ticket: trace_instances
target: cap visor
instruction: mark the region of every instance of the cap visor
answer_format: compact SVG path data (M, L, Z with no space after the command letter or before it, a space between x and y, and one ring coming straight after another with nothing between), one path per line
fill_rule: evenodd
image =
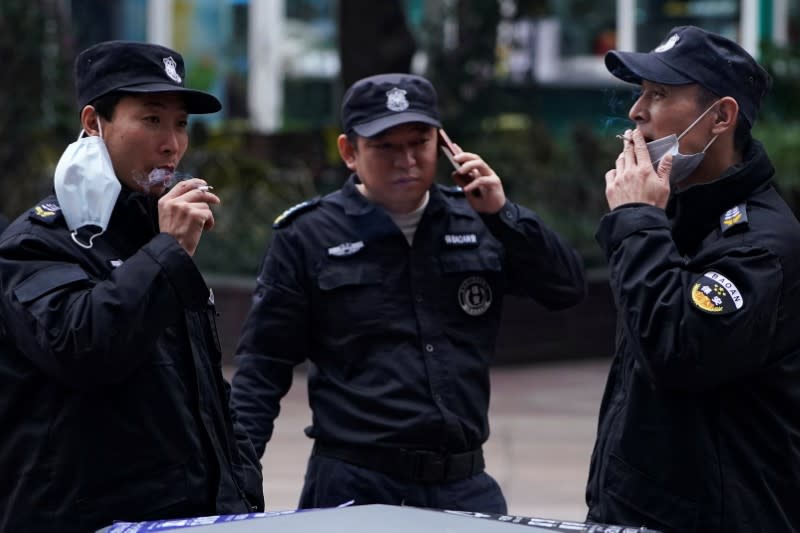
M162 92L179 93L184 100L186 105L186 111L191 114L203 114L214 113L220 111L222 107L221 103L216 97L209 93L168 84L163 84L154 83L123 87L117 90L121 92L138 93L157 93Z
M605 59L606 68L613 76L630 83L641 84L643 80L670 85L683 85L695 83L695 81L666 64L654 53L622 52L612 50L606 54Z
M424 114L415 112L401 112L373 120L359 125L353 126L353 130L361 137L372 137L379 134L385 130L401 124L418 122L430 125L436 127L441 127L440 121L434 118Z

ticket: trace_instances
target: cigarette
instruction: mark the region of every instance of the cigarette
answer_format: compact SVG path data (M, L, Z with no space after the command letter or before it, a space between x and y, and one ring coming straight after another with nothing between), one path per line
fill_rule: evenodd
M214 189L214 187L210 185L200 185L196 187L195 188L195 189L207 192Z
M616 138L620 139L624 141L628 141L632 142L632 138L631 137L620 134L618 134L617 133Z

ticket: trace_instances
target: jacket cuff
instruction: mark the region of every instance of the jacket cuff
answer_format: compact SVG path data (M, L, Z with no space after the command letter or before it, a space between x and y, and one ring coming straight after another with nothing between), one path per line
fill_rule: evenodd
M665 211L658 207L647 204L632 203L621 206L602 217L595 238L605 252L608 258L622 241L632 234L650 229L663 228L669 228L669 223Z
M207 306L210 294L209 289L193 260L180 245L174 237L165 233L160 233L142 249L159 264L176 293L187 309L202 310Z
M519 207L507 199L502 208L497 213L491 214L482 214L480 215L485 224L493 234L501 233L507 229L514 229L520 216Z

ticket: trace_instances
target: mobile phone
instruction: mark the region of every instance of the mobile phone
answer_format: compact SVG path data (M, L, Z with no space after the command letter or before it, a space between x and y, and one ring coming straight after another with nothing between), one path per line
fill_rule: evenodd
M460 164L452 157L456 154L461 152L455 145L444 130L441 127L438 132L441 143L440 147L442 151L456 170L460 169ZM479 189L475 189L470 193L475 197L480 197L481 193ZM474 179L474 176L470 177Z
M442 151L456 170L460 168L460 165L453 157L458 151L454 144L444 130L440 128L438 131L440 139L442 143L440 147Z

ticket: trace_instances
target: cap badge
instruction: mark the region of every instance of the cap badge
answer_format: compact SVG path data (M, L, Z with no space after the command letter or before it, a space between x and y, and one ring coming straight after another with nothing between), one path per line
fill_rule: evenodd
M667 51L673 48L677 44L681 37L677 34L673 34L664 42L654 49L654 53L662 53Z
M407 91L395 87L386 92L387 97L387 101L386 105L388 110L399 112L406 110L409 106L409 103L406 97Z
M174 59L170 56L163 58L163 62L165 66L165 71L168 77L177 83L181 83L182 80L176 69L177 65Z

